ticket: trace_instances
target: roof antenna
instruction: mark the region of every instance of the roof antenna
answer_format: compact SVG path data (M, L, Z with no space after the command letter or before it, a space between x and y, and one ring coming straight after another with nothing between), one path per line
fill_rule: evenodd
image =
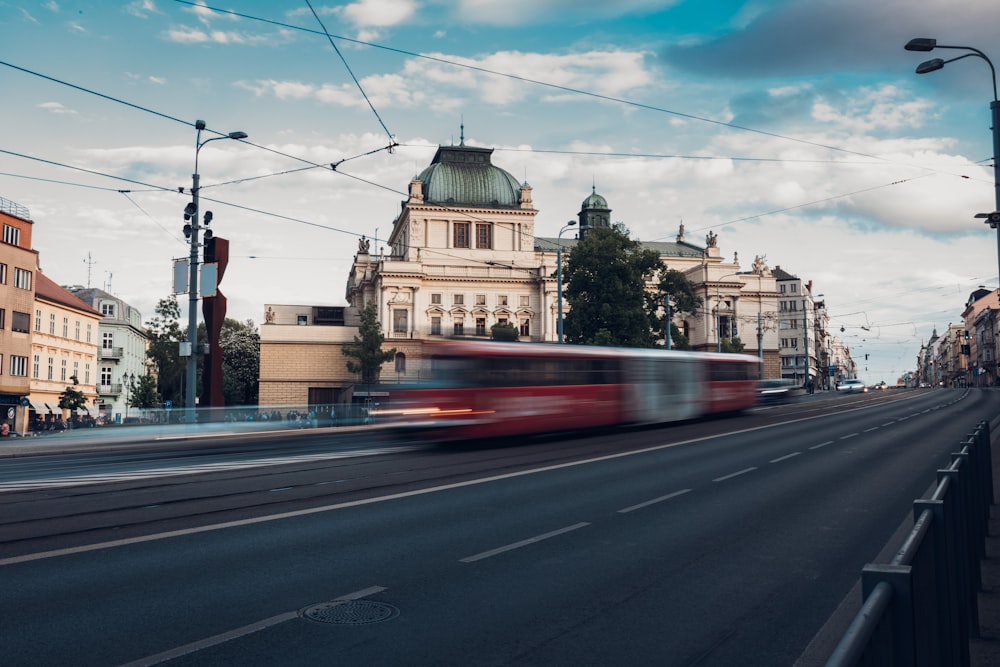
M96 260L93 260L89 251L87 257L87 258L83 260L86 265L87 263L87 288L89 289L91 286L91 280L92 268L95 263L96 265Z

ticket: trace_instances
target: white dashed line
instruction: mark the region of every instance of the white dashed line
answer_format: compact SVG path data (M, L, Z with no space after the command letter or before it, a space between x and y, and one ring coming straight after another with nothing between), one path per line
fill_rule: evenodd
M771 464L781 462L800 455L802 452L794 452L783 456L769 461Z
M809 447L810 450L815 450L829 445L834 444L834 441L827 441L822 443Z
M481 560L526 546L560 535L591 525L586 522L581 522L567 527L503 546L487 551L460 559L460 562L469 563Z
M660 502L671 499L690 492L692 489L685 489L656 498L642 503L618 510L618 513L626 513L641 509Z
M735 477L740 476L753 471L757 470L757 467L751 467L711 480L714 482L719 482L728 480Z

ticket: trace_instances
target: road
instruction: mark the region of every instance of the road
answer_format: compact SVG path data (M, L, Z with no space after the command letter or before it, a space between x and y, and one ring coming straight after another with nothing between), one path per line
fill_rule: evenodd
M634 664L667 665L792 665L900 525L966 432L997 413L1000 391L926 390L829 397L728 419L656 429L548 439L492 449L425 447L363 432L275 434L262 441L185 445L0 460L0 617L5 665L75 664L250 665L328 663L475 665Z

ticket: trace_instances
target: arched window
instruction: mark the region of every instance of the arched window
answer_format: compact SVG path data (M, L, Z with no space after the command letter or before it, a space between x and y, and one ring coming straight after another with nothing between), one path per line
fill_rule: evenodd
M398 373L406 373L406 358L404 353L398 352L395 356L395 371Z

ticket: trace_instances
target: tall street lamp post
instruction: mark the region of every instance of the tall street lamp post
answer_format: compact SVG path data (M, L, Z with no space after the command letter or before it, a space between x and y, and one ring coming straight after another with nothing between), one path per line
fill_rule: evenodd
M997 230L998 266L998 279L1000 279L1000 100L998 100L996 71L992 62L983 52L973 47L938 44L934 38L914 38L905 45L905 49L911 51L929 52L935 49L956 49L970 52L947 60L936 58L921 63L916 69L916 73L925 74L941 69L947 64L971 56L980 57L990 66L993 88L993 100L990 105L991 112L993 143L993 162L995 201L995 212L978 214L974 217L983 218L993 228Z
M200 176L198 172L198 159L201 148L211 141L226 139L242 140L248 137L247 132L237 131L201 141L201 133L206 127L205 121L197 119L195 126L197 131L195 161L191 192L192 200L185 209L184 214L185 223L184 231L190 242L189 271L188 291L189 290L187 359L185 404L187 415L187 421L192 423L196 421L195 405L197 380L197 311L198 289L199 239L199 204ZM211 213L206 211L204 223L206 228L211 220Z
M561 237L564 232L576 225L576 221L570 221L558 232L557 243L557 340L560 345L564 342L563 337L563 309L562 286L562 263L561 254L562 250Z

